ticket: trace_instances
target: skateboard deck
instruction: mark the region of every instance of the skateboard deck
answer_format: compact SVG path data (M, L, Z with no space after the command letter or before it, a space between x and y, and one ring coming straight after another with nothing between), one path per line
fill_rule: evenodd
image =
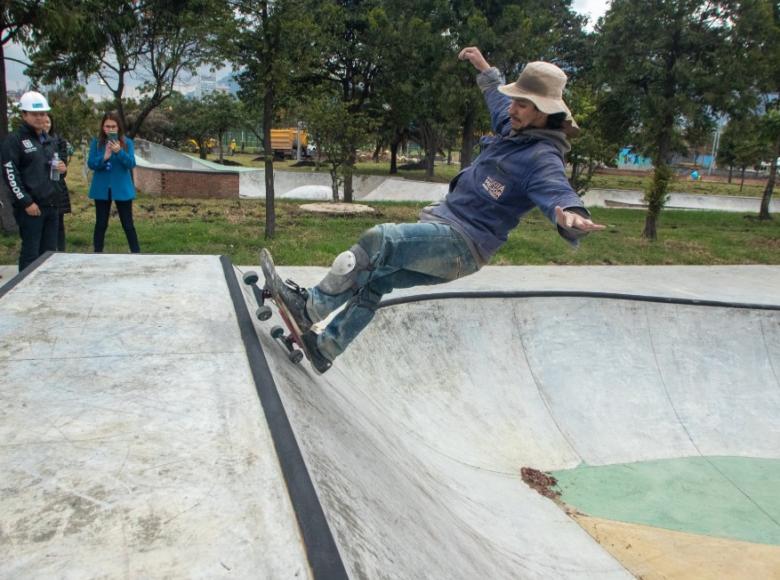
M280 289L285 283L277 274L271 254L267 249L263 248L260 253L260 265L265 280L262 290L257 287L258 275L254 272L247 272L244 276L244 282L253 286L253 289L258 306L256 313L257 318L262 321L268 320L272 314L271 307L265 304L266 300L270 299L275 306L286 328L275 326L271 329L270 335L282 344L288 352L288 359L296 365L305 357L311 361L311 357L301 337L301 331L280 296Z

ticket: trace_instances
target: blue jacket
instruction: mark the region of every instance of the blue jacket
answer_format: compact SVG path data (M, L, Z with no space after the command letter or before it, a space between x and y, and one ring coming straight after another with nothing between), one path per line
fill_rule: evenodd
M90 150L88 160L88 167L94 171L89 193L89 199L107 200L109 188L111 192L111 199L118 201L126 201L134 199L136 195L132 175L132 170L136 164L134 153L134 145L132 139L125 138L127 148L113 154L108 161L103 161L104 149L98 147L98 139L93 139L90 145Z
M495 136L482 140L483 150L471 166L461 171L450 184L449 192L443 201L425 208L420 218L424 221L440 221L448 223L466 237L476 251L479 262L485 265L507 239L510 231L516 227L523 216L535 207L539 207L546 217L555 224L554 207L572 209L585 216L589 215L582 202L570 185L565 173L564 154L570 147L563 131L536 129L513 132L508 113L510 99L498 91L500 81L496 69L481 74L479 79L490 113ZM574 245L583 234L558 227L559 234Z

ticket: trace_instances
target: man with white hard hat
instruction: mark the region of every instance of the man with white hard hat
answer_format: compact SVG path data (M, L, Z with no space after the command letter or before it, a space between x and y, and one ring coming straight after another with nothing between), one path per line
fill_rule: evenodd
M5 140L2 147L3 176L11 192L15 218L18 225L22 244L19 261L19 271L24 269L46 251L56 251L58 234L58 191L52 176L53 172L66 173L66 167L63 161L54 162L55 147L44 130L50 107L45 97L38 92L30 91L23 94L19 102L23 122L22 126Z

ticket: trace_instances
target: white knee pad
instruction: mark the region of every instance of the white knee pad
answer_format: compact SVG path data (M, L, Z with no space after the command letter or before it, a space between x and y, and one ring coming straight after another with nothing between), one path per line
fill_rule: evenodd
M352 272L355 268L357 264L357 259L353 251L347 250L338 255L335 259L332 265L329 273L338 276L344 276Z
M335 295L342 293L354 286L359 272L368 268L369 262L368 256L361 246L355 245L349 250L343 252L336 257L328 273L318 286L323 291L328 294Z

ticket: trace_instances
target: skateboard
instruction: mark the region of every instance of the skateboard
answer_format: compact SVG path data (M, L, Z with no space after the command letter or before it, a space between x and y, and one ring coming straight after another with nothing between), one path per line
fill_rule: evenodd
M273 311L266 301L270 300L275 306L286 328L276 325L271 328L270 335L285 348L289 360L294 364L299 364L305 358L312 359L301 337L301 332L284 303L279 296L278 288L284 283L277 273L270 252L263 247L260 254L260 263L265 282L262 289L258 286L259 276L255 271L247 271L243 276L244 283L251 286L258 307L255 313L258 320L265 321L271 318Z

